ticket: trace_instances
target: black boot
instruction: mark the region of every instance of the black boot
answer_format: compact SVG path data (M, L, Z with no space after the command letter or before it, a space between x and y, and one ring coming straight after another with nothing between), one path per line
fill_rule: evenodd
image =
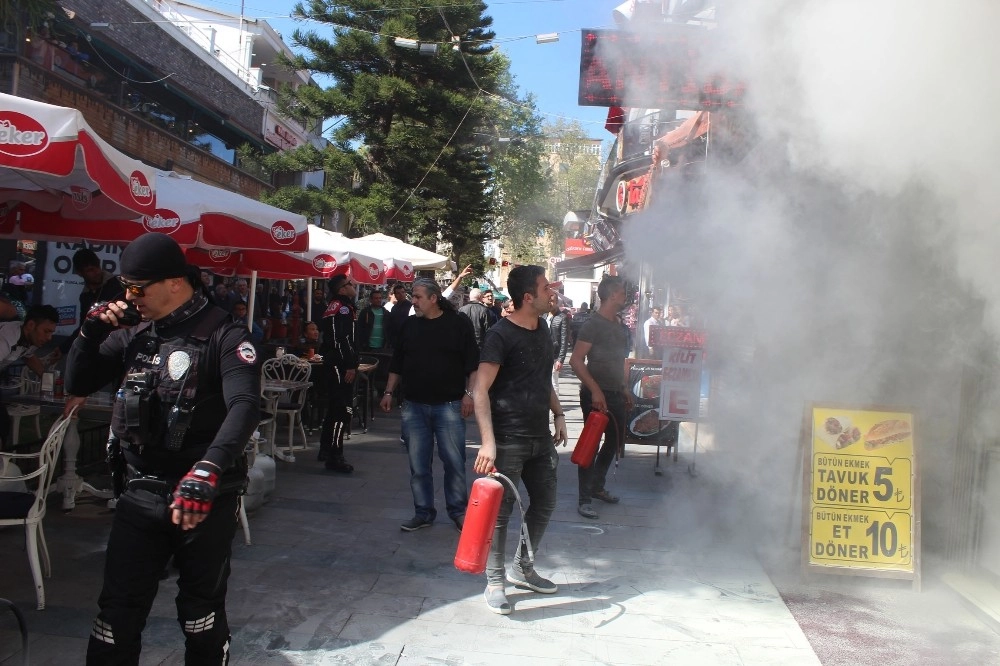
M325 468L328 470L348 474L352 473L354 468L341 456L335 456L325 462Z

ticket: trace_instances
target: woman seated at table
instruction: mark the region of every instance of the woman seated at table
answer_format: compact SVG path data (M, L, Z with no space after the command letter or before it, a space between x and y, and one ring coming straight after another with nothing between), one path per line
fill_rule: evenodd
M310 321L305 323L303 331L304 335L298 342L289 352L303 359L309 360L313 357L320 346L320 334L318 326L315 322Z
M288 352L300 358L313 361L311 364L309 381L313 383L308 391L306 407L303 415L306 429L311 432L321 427L323 412L326 402L326 379L321 362L317 361L316 353L320 345L320 332L318 326L315 322L309 321L304 326L304 337L300 339L299 343Z

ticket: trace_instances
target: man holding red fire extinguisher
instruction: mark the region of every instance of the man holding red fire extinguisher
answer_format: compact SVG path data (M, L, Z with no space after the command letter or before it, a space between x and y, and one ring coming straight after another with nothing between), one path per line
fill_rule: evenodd
M558 455L555 446L567 442L565 416L551 382L553 350L547 326L541 317L548 311L551 292L542 266L516 266L509 274L507 286L515 307L514 312L487 330L482 347L474 394L475 411L482 442L474 466L476 473L486 474L496 469L516 485L522 480L530 500L524 521L532 547L537 550L556 504ZM558 586L537 574L523 541L519 546L510 571L506 573L505 550L507 527L514 503L513 491L505 487L486 566L487 586L484 595L489 609L497 614L510 615L511 607L505 594L505 581L544 594L557 593ZM548 415L551 409L555 418L555 434L550 433Z
M587 518L595 519L599 516L592 504L592 499L598 499L606 503L619 503L619 498L608 492L605 487L607 473L623 441L625 417L631 407L631 396L624 385L624 360L629 350L628 334L616 316L625 306L627 298L623 278L615 276L606 276L598 286L599 307L581 328L569 363L581 383L580 394L581 407L585 417L593 410L601 411L610 417L604 433L604 442L591 465L578 467L579 494L578 513Z

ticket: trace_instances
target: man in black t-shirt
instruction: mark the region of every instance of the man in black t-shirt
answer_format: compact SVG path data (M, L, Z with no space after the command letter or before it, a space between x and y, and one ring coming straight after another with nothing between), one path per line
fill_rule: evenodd
M624 361L629 349L627 329L619 322L616 315L625 307L626 297L624 282L620 277L610 276L603 279L598 288L600 305L582 326L570 361L571 366L581 383L580 400L584 418L594 409L610 415L604 434L604 442L591 465L578 467L579 492L578 511L584 517L596 519L598 515L592 504L593 497L609 504L620 500L605 489L606 474L623 441L625 416L631 408L631 395L625 388Z
M566 442L565 416L550 380L553 350L547 326L541 317L547 311L551 293L542 266L518 266L509 273L507 286L516 310L488 330L482 347L474 397L476 415L482 441L474 466L476 473L486 474L496 469L516 485L523 480L530 501L524 520L532 547L536 552L556 504L558 454L554 444ZM558 586L536 573L525 543L521 543L509 573L505 573L505 550L507 527L513 507L513 490L506 488L496 524L486 569L487 585L484 595L490 611L505 615L512 611L504 590L505 579L518 587L545 594L556 593ZM555 414L555 434L550 434L548 416L550 410Z
M380 404L386 413L391 410L393 390L404 379L402 413L411 473L410 483L416 515L399 526L405 531L414 531L432 525L436 516L432 470L435 439L444 468L444 493L448 514L460 531L463 527L468 495L466 478L465 419L474 412L471 387L475 384L478 361L478 350L471 323L456 312L451 302L443 298L439 284L423 277L413 282L412 303L416 316L407 318L398 336L389 369L386 391Z

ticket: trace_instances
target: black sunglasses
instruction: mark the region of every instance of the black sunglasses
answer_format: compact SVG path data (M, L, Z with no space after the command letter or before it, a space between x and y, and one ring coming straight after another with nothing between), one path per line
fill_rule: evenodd
M154 279L142 284L130 282L119 275L118 279L126 293L130 294L136 297L145 297L145 289L152 285L162 281L166 278Z

